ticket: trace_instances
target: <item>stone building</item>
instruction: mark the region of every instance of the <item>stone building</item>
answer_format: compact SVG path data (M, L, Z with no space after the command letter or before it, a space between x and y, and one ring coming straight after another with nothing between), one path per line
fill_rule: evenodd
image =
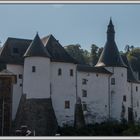
M7 71L15 76L16 81L12 86L11 109L11 118L13 121L13 130L17 129L22 125L27 125L29 129L36 132L36 135L55 135L59 125L60 126L64 126L68 125L73 126L82 126L85 124L92 124L96 122L100 123L105 121L112 120L122 121L122 119L138 122L140 118L139 104L140 98L140 82L136 79L132 69L126 57L120 55L115 40L115 30L111 18L107 30L107 40L97 64L93 67L85 65L81 65L67 53L60 43L51 34L41 39L37 33L33 40L12 38L8 38L1 49L0 54L0 71ZM80 114L80 116L76 115Z

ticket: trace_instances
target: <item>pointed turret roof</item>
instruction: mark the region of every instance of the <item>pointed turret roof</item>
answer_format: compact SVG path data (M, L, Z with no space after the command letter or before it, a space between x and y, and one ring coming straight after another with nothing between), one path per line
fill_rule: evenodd
M50 57L50 55L46 49L45 48L41 40L40 39L39 35L37 34L39 33L37 33L34 39L28 48L24 55L24 57L38 56L45 57Z
M111 19L110 20L107 31L107 41L103 50L98 61L98 63L94 66L97 67L127 67L124 63L121 57L116 44L115 41L115 33L114 26Z

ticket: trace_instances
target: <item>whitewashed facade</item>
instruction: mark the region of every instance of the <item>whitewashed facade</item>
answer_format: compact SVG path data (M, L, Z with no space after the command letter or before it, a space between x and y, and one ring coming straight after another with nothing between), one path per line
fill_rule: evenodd
M24 63L24 70L23 85L23 93L26 94L27 98L50 98L50 59L49 59L45 57L26 57Z
M84 114L86 123L88 124L92 124L96 122L100 123L108 119L109 117L109 80L110 75L108 74L103 74L91 72L79 72L81 71L77 72L77 79L78 91L78 95L81 99L81 100L83 107ZM86 82L83 81L86 80Z
M120 121L124 119L128 121L134 118L135 122L140 120L140 83L135 81L129 81L128 76L128 68L123 62L116 46L114 38L115 34L114 27L111 20L108 27L107 36L107 42L98 62L95 67L87 66L81 70L78 69L78 65L74 61L66 52L56 39L52 36L46 37L41 40L38 35L35 38L31 43L30 46L25 49L22 55L24 56L23 63L22 65L14 64L8 64L7 62L6 69L16 75L17 75L17 83L14 84L13 89L12 116L13 121L17 113L18 108L21 97L22 94L26 94L27 99L51 99L53 108L56 116L57 120L59 126L68 125L74 126L75 112L75 105L78 98L82 99L81 100L83 112L86 124L91 124L96 122L100 123L111 119L115 120ZM3 49L2 52L6 50L7 49ZM18 52L16 49L16 53Z
M24 66L20 65L7 64L6 69L16 75L17 79L16 77L16 82L13 86L13 95L12 99L13 97L12 102L12 119L15 119L16 114L19 104L20 100L23 90L23 67Z
M58 123L62 126L66 124L74 125L74 114L76 99L76 64L72 64L68 63L52 62L51 65L51 94L52 102L56 116ZM69 107L66 107L67 102L69 105ZM71 70L72 72L72 73L70 72ZM61 71L60 73L58 72Z

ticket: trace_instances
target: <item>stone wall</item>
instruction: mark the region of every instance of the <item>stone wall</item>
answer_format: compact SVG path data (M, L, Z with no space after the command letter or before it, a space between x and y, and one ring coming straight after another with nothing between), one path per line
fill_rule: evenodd
M57 130L57 122L54 111L52 106L52 102L50 98L48 99L25 99L24 95L21 100L21 103L19 107L18 113L16 117L15 123L15 127L14 130L19 129L21 125L27 125L30 130L35 133L36 136L44 136L55 135L55 134Z

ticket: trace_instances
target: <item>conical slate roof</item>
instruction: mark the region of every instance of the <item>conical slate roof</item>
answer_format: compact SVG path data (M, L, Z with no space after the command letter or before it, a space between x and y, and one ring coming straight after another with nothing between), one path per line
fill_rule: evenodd
M127 80L128 82L139 83L139 82L134 75L132 68L126 56L124 55L121 56L124 62L127 66Z
M28 48L24 55L24 57L38 56L45 57L50 57L50 54L48 52L45 48L41 40L40 39L39 35L37 33L34 39Z
M58 62L74 63L77 63L77 61L69 55L62 45L60 44L58 40L57 41L53 35L48 35L50 36L47 36L43 38L42 39L43 45L44 43L45 48L49 53L51 56L51 61Z
M114 26L111 19L110 20L107 31L107 41L103 50L97 63L95 66L96 67L127 67L124 63L121 57L116 44L115 41L115 33Z

